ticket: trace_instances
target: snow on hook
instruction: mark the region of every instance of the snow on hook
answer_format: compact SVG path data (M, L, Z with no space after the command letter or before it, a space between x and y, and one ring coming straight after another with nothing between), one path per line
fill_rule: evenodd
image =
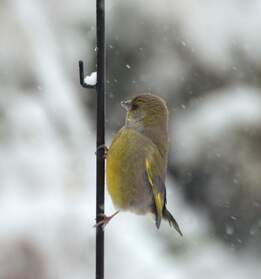
M93 72L89 75L88 75L84 78L84 82L88 85L92 86L96 85L97 81L97 72Z

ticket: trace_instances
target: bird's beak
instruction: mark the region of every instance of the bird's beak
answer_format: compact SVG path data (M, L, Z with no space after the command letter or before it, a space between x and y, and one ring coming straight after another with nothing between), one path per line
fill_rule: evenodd
M129 109L130 111L131 105L131 100L125 100L127 101L122 101L121 104L122 107L128 111Z

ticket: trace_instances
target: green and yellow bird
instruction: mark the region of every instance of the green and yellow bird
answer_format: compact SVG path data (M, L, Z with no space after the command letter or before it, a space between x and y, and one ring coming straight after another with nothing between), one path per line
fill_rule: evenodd
M128 210L138 214L145 214L150 212L155 214L156 227L159 228L162 219L168 220L169 224L175 228L180 235L182 234L177 222L166 207L166 191L165 182L167 166L168 148L168 110L165 101L160 97L149 94L144 94L135 97L131 100L121 102L121 104L127 111L125 124L117 133L113 139L112 143L106 154L106 180L109 193L116 208L120 211ZM107 221L119 212L118 211L110 217L107 217Z

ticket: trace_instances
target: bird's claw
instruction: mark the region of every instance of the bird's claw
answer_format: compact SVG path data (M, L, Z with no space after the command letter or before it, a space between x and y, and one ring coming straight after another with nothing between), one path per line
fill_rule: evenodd
M118 211L115 212L115 213L109 216L108 216L102 213L97 215L102 219L100 221L96 223L93 227L95 227L96 228L101 226L104 231L105 226L109 223L112 218L120 212ZM97 217L96 220L97 222Z
M106 160L107 154L109 149L108 148L105 144L103 144L99 146L98 147L95 153L96 157L98 152L101 148L102 149L104 150L104 155L103 156Z

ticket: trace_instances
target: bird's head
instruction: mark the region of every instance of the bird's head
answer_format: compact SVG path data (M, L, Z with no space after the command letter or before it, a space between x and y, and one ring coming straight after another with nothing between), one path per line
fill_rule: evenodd
M149 127L158 127L162 126L162 127L167 125L168 114L168 110L165 101L160 97L149 94L144 94L137 96L130 100L120 102L122 106L127 110L126 121L125 123L126 127L136 128L140 130Z

